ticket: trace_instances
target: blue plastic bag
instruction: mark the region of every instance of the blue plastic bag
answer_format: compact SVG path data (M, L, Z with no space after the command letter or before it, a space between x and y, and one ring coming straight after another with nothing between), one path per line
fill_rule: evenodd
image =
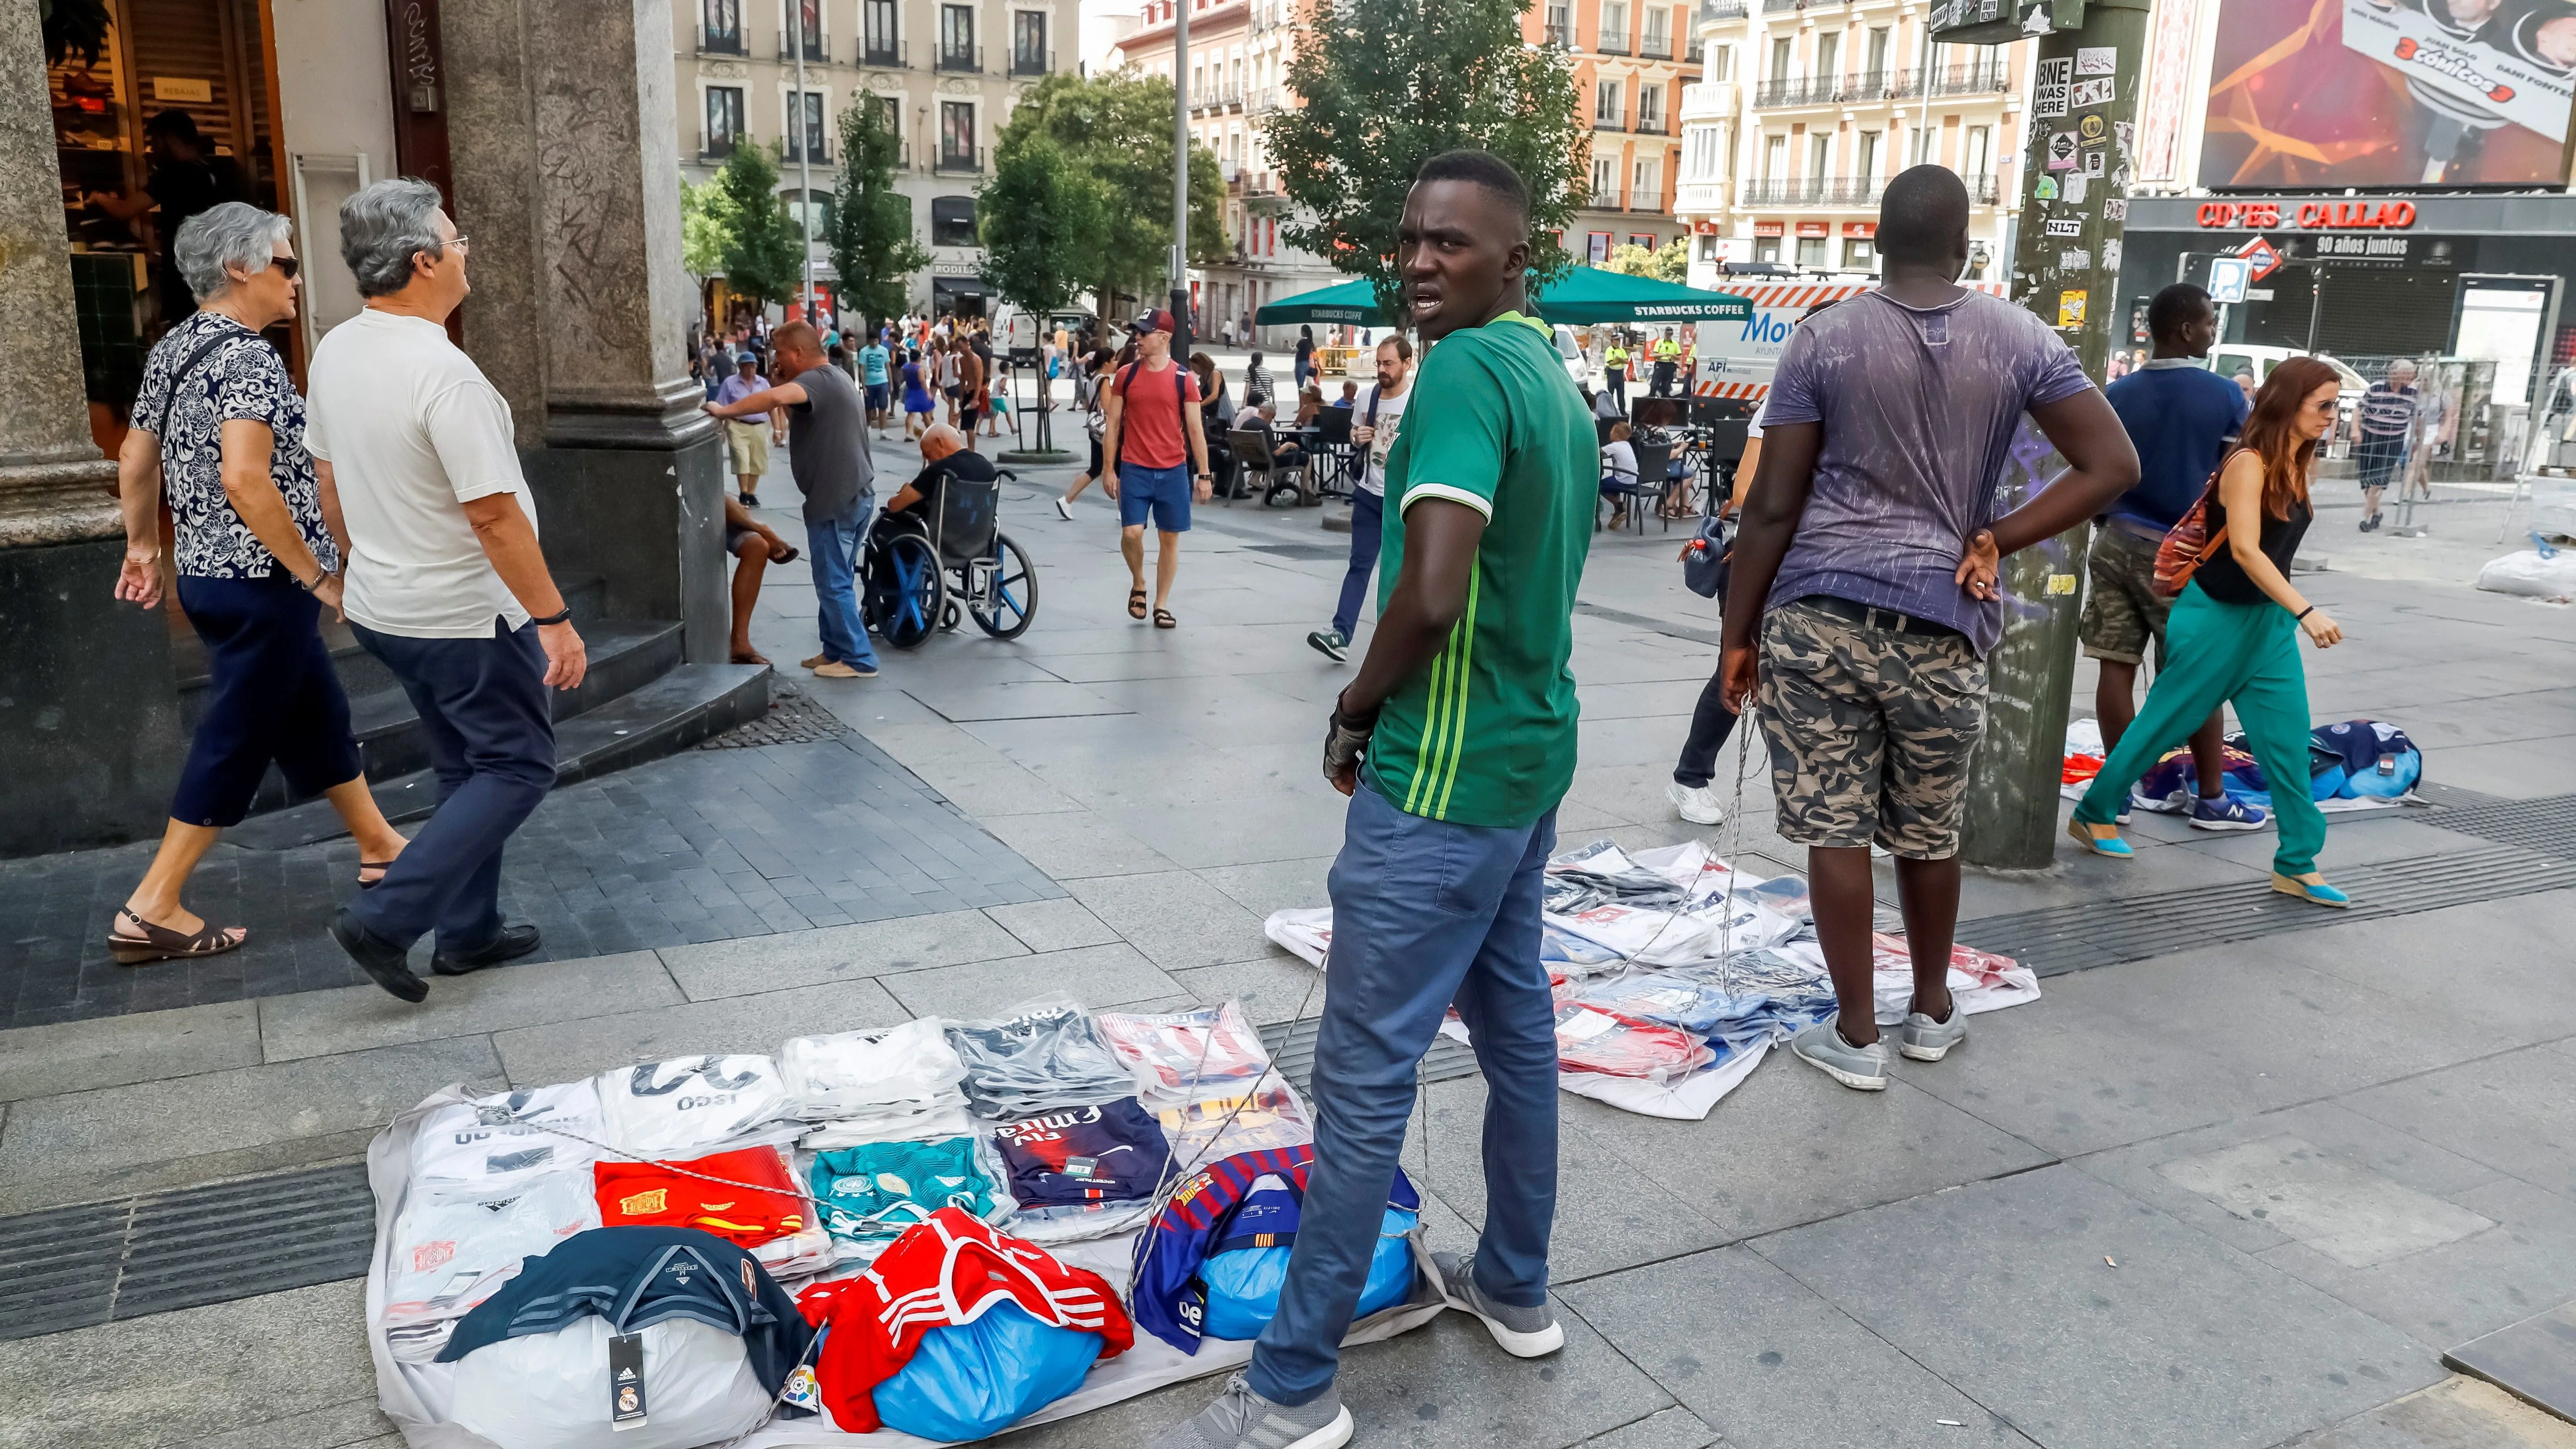
M1203 1332L1206 1338L1237 1341L1255 1339L1275 1314L1292 1247L1287 1245L1264 1248L1246 1248L1210 1255L1199 1275L1206 1288L1206 1314ZM1414 1265L1407 1237L1419 1215L1389 1208L1382 1219L1380 1237L1353 1318L1361 1318L1403 1302L1413 1284Z
M1105 1343L1099 1334L1041 1323L1015 1304L1002 1302L968 1325L943 1327L927 1331L905 1369L872 1391L878 1415L886 1427L939 1442L976 1440L993 1434L1078 1387Z

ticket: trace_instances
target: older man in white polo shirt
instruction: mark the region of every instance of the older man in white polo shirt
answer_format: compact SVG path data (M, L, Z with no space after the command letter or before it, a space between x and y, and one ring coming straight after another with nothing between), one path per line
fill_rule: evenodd
M340 207L341 249L366 306L323 338L310 363L309 450L339 493L351 546L343 608L360 642L397 676L420 717L439 779L439 807L380 883L346 902L330 926L334 937L380 987L409 1002L424 1000L428 987L405 963L411 945L434 930L433 971L454 976L523 956L540 944L535 926L504 924L497 897L503 844L550 789L555 773L549 688L574 689L586 670L584 647L545 563L505 401L445 332L444 322L467 294L466 247L430 184L407 178L375 182Z

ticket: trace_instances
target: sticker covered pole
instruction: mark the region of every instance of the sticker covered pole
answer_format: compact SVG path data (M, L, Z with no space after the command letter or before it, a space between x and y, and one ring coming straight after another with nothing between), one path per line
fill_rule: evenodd
M2015 32L2039 37L2010 287L2013 300L2039 314L2076 351L2087 374L2103 382L2114 335L2127 203L2136 168L2136 121L2148 31L2148 0L2028 0L2005 9ZM2005 628L1989 660L1989 713L1972 769L1963 852L1968 863L1995 868L2036 869L2050 865L2057 833L2063 742L2074 681L2088 525L2004 560ZM1994 507L1998 517L2067 470L2036 429L2025 426ZM1992 0L1953 0L1935 11L1935 39L1981 38L1941 28L1942 12L1986 10Z

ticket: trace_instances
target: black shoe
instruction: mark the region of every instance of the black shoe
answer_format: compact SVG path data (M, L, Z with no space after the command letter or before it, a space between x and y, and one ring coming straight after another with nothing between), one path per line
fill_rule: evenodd
M746 493L740 496L740 502L746 509L757 509L760 505L757 495Z
M428 985L410 970L406 962L407 952L371 932L344 906L328 927L333 938L368 975L387 992L407 1002L418 1003L428 995Z
M452 953L442 950L433 954L432 968L438 975L461 976L489 966L499 965L531 953L541 944L540 929L531 924L504 927L492 942L477 950Z

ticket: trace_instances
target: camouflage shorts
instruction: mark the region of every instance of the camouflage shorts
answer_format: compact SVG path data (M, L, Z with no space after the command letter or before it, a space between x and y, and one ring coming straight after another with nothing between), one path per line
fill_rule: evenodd
M1759 720L1770 749L1780 837L1795 844L1863 848L1874 841L1902 858L1943 859L1957 853L1970 760L1984 721L1987 687L1985 663L1961 634L1923 635L1851 623L1802 600L1768 610L1762 629L1758 689Z
M2159 545L2110 524L2096 526L2088 556L2089 589L2078 628L2084 655L2100 660L2140 664L2151 640L2156 647L2159 671L2163 667L2165 626L2172 602L2153 592L2154 564Z

